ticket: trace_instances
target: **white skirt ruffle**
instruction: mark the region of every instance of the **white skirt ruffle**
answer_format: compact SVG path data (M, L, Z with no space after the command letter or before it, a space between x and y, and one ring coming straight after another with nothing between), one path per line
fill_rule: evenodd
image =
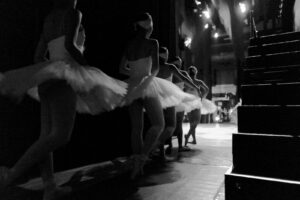
M7 71L0 75L0 93L3 95L19 97L19 96L23 96L29 89L34 87L50 79L56 78L55 77L55 75L44 71L43 69L48 68L59 68L67 66L66 62L60 61L56 61L54 62L48 61L44 62L43 62L13 70Z
M201 114L206 115L204 114L209 114L213 113L217 110L217 106L211 101L205 98L203 99L202 100Z
M182 102L178 105L176 107L176 112L181 112L185 111L183 112L188 113L191 111L195 109L200 109L202 106L201 100L198 96L195 100L191 101Z
M183 102L192 101L196 100L198 98L193 95L183 92L178 86L171 82L167 80L150 75L142 78L134 78L128 79L128 93L123 104L128 105L133 101L140 98L151 97L158 97L160 101L163 108L171 107L178 105Z
M127 91L127 85L125 82L114 79L95 67L75 65L77 66L66 65L64 62L58 61L46 66L40 67L39 64L27 67L17 70L12 74L9 72L4 74L4 78L0 82L0 91L3 90L10 94L12 90L14 95L21 95L27 92L35 99L39 99L37 92L36 86L48 80L55 79L66 80L77 94L77 111L81 113L97 114L103 112L112 110L118 106L119 106ZM18 79L18 83L12 83L13 79ZM21 85L22 82L26 84Z
M211 101L205 98L201 100L199 97L198 100L185 102L180 103L177 107L176 105L176 112L180 112L185 111L183 112L188 113L195 109L200 109L202 115L214 113L217 109L217 106Z

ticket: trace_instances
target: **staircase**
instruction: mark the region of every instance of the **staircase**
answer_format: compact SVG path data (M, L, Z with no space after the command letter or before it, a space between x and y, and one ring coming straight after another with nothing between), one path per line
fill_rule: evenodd
M246 65L243 70L243 74L241 86L241 91L243 106L238 107L238 133L233 134L232 142L233 160L233 166L225 175L225 200L291 200L300 198L300 89L300 32L290 32L264 36L257 38L251 38L248 50L248 56L246 59Z

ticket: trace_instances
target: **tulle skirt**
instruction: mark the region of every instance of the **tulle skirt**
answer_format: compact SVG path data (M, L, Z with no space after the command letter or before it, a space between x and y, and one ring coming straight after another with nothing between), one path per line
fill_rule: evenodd
M14 96L22 95L27 92L31 96L36 99L39 99L36 86L46 81L54 79L66 80L77 94L77 111L81 113L97 114L103 112L112 110L118 106L119 106L127 91L127 85L125 82L114 79L95 67L75 65L70 66L60 61L49 63L41 63L5 73L4 73L0 82L0 91L5 94L11 94Z
M200 109L202 107L202 103L200 98L195 96L196 98L195 100L182 102L178 105L176 107L176 112L181 112L185 111L183 112L188 113L191 111L195 109Z
M129 105L133 101L140 98L153 97L157 97L160 101L163 108L171 107L178 105L182 102L193 101L198 98L193 95L189 94L182 91L178 86L167 80L150 75L149 76L138 78L131 78L127 80L128 86L128 93L124 101L124 105Z
M201 114L206 115L204 114L209 114L213 113L217 110L217 106L211 101L205 98L201 100L199 97L197 100L184 102L180 103L177 107L176 105L176 112L180 112L184 111L186 113L192 112L191 111L196 109L200 109L201 113Z
M217 110L217 106L211 101L205 98L203 99L202 100L201 114L206 115L204 114L209 114L213 113Z
M55 75L44 71L45 68L50 68L54 67L54 68L58 67L58 68L67 66L66 62L60 61L54 61L56 62L46 61L48 62L43 62L13 70L8 71L3 73L4 74L0 74L0 92L3 96L4 95L16 97L23 96L29 89L34 87L48 80L56 78L55 77Z

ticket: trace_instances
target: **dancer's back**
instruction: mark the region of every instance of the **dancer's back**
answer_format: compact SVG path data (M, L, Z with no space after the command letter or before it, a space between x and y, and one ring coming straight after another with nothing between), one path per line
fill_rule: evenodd
M128 62L130 69L130 76L131 78L136 77L142 77L147 76L151 74L152 60L150 56L146 57L140 58L136 60L128 61Z
M44 35L44 38L48 46L49 56L50 56L50 60L54 60L71 59L71 57L67 50L65 46L66 33L65 22L65 18L68 13L73 11L70 9L66 10L60 9L56 9L51 12L46 19L44 23L43 31Z
M151 40L149 39L135 39L130 42L126 51L126 58L127 58L130 69L130 77L139 77L146 76L151 74L152 64L152 59L151 55L152 51L151 46Z

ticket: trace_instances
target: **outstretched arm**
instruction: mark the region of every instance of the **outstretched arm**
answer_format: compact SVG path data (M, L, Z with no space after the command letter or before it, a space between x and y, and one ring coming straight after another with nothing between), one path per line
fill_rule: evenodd
M205 98L207 95L209 91L209 89L207 85L203 81L198 79L194 79L194 82L198 85L201 90L202 87L203 92L204 90L202 97L203 98Z
M65 31L66 35L65 44L66 48L70 54L79 64L83 65L87 65L87 63L83 56L83 55L76 47L77 38L82 16L80 12L76 10L73 9L66 12L68 13L66 14L64 23L65 25Z
M159 45L157 40L150 40L150 51L152 59L152 75L156 76L158 74L159 70Z
M195 84L194 83L190 78L185 75L173 65L170 65L170 68L174 76L176 76L178 78L190 87L199 90L199 87Z

